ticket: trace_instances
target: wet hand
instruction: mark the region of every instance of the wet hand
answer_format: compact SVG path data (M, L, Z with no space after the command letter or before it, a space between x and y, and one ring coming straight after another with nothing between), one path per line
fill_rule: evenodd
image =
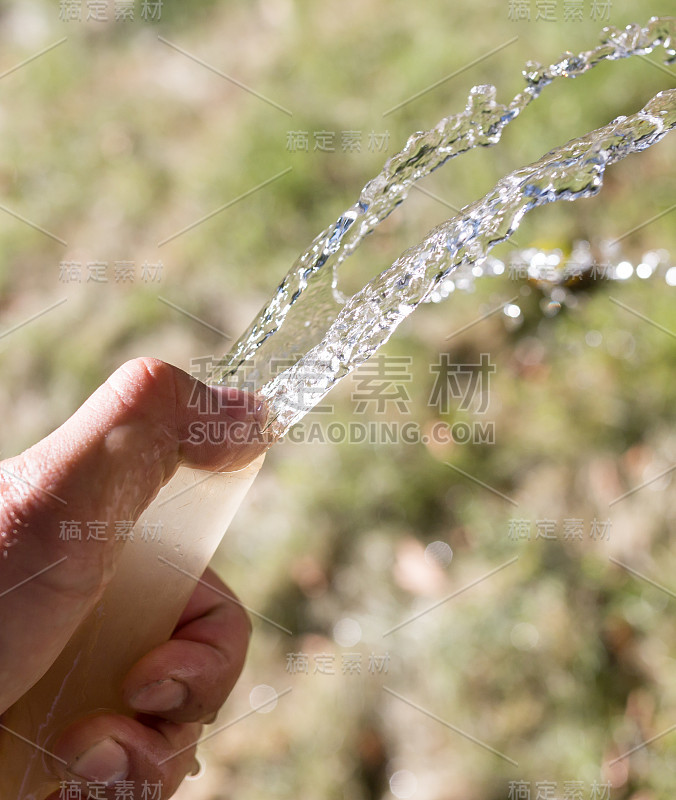
M137 359L122 366L57 430L25 452L0 464L0 714L20 698L50 667L79 624L95 606L114 573L122 542L110 536L104 541L82 537L65 541L60 533L68 520L136 520L180 464L203 469L233 470L243 467L267 448L259 435L263 412L252 396L237 390L205 386L177 368L153 359ZM126 774L131 781L164 781L163 800L194 766L194 742L199 736L200 722L213 716L226 697L241 670L248 638L248 623L240 604L222 596L229 591L209 572L204 580L220 591L198 586L171 640L143 657L128 674L121 691L130 707L147 713L132 718L101 714L73 724L55 745L56 753L69 764L69 774L97 773L104 780L105 765L118 764L108 776ZM191 435L191 425L213 422L224 434L221 442ZM159 762L180 749L179 753L159 767Z

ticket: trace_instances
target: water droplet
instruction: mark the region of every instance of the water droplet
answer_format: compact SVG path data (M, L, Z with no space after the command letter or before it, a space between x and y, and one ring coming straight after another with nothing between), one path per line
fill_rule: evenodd
M548 301L543 299L540 304L544 315L548 317L552 317L556 315L559 311L561 307L561 303L553 301L552 300Z
M530 85L536 85L541 79L544 73L544 69L542 65L536 61L528 60L522 73L526 81Z
M448 566L451 562L453 557L453 552L451 548L446 542L440 541L434 541L427 545L425 549L425 559L429 565L440 565L444 567Z
M643 255L642 262L650 266L653 270L659 265L660 261L660 256L658 252L654 251L648 251Z
M397 770L391 777L389 782L390 790L394 796L400 800L413 797L417 790L418 784L416 776L408 770Z
M622 261L616 265L614 274L615 278L619 280L626 280L632 276L633 272L633 267L631 263L627 261Z
M278 702L278 694L274 688L265 684L261 684L254 687L251 691L249 696L249 700L251 708L256 710L257 713L270 713L276 706Z
M362 632L360 624L355 619L345 617L341 619L334 625L333 632L333 636L336 643L342 647L352 647L358 643L362 637Z
M585 335L585 341L588 346L592 347L596 347L600 346L603 340L603 337L600 331L594 330L589 330Z

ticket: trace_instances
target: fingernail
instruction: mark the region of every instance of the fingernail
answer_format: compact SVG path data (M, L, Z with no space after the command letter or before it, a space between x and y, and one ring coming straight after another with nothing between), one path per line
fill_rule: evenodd
M129 761L126 752L117 742L110 738L106 738L87 750L71 762L67 768L69 772L87 781L104 783L109 785L122 780L128 775L129 767Z
M254 421L261 427L266 423L268 412L263 399L258 396L231 386L214 385L209 388L217 399L217 408L224 408L228 416L232 419L239 422Z
M187 698L187 687L182 683L173 679L165 679L149 684L136 692L130 699L130 705L137 710L156 713L173 710L181 706Z
M200 773L202 769L202 764L196 757L193 762L193 765L187 775L191 777L196 777Z
M255 400L255 408L253 414L254 419L258 424L260 428L264 428L267 422L269 414L269 410L265 400L256 395Z

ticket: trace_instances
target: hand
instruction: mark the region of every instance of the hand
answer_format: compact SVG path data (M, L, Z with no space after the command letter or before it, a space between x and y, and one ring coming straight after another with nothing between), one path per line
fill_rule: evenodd
M114 573L121 542L112 538L63 541L59 534L62 521L73 519L110 521L137 518L180 464L205 469L233 470L244 466L267 448L259 433L264 412L251 395L232 389L205 386L177 369L154 359L137 359L118 369L65 424L29 450L0 464L0 702L0 714L15 702L47 671L81 621L88 616ZM163 798L170 796L195 762L192 746L160 767L159 762L199 738L200 722L214 715L235 683L244 662L249 626L240 604L198 585L170 641L147 654L129 671L122 692L129 705L148 712L133 719L111 714L93 715L70 726L54 745L55 752L70 765L65 780L78 773L88 780L151 782L163 782ZM226 429L223 442L190 439L190 430L195 421L220 423L210 429ZM205 573L205 582L227 592L212 573ZM39 572L67 554L68 558L44 572ZM150 683L154 688L142 697L139 690ZM86 758L83 753L98 744L98 751Z
M235 684L244 665L250 630L248 618L235 597L213 572L207 570L202 580L217 589L219 594L202 585L195 590L170 640L146 654L129 672L122 687L123 698L130 708L141 712L133 718L117 714L97 714L70 725L54 744L53 752L70 766L58 771L58 778L69 787L82 777L82 800L88 797L88 783L106 783L111 786L111 799L122 781L132 781L135 787L129 797L141 798L144 780L152 786L161 785L160 800L171 797L185 776L195 770L195 744L201 736L202 724L213 720ZM61 800L61 792L55 792L47 800ZM223 593L230 595L234 601L224 600Z

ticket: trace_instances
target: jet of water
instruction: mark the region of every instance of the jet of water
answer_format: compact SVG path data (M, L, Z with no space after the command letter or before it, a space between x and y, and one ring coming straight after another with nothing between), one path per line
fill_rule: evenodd
M594 195L600 190L606 167L657 142L676 125L676 89L655 95L637 114L624 117L552 151L539 160L502 178L484 198L465 207L461 213L430 231L423 241L400 256L395 263L348 300L318 345L312 348L293 366L267 383L261 390L274 414L273 429L279 436L322 399L335 383L365 361L386 342L397 328L453 270L463 265L481 263L492 247L510 237L529 210L559 200L573 200Z
M440 225L350 299L337 292L336 269L369 233L403 201L414 183L450 159L476 147L497 144L504 128L554 80L579 76L601 62L647 53L663 45L669 62L676 58L672 43L676 29L675 18L652 18L645 28L632 24L623 31L607 28L600 46L577 55L567 53L547 68L530 62L523 73L528 86L507 105L496 103L494 86L473 87L464 112L442 119L432 130L411 135L402 151L388 160L380 174L363 188L358 202L340 216L337 222L321 233L297 260L272 297L217 370L213 380L222 383L234 380L258 391L268 400L274 434L281 435L324 397L334 384L371 356L415 308L437 290L452 271L482 262L493 246L512 235L529 209L561 199L573 200L598 193L606 166L659 141L676 123L676 91L659 92L639 113L624 117L548 153L537 162L505 176L483 199L467 206L455 217ZM274 367L282 358L291 362L289 368L276 376Z

